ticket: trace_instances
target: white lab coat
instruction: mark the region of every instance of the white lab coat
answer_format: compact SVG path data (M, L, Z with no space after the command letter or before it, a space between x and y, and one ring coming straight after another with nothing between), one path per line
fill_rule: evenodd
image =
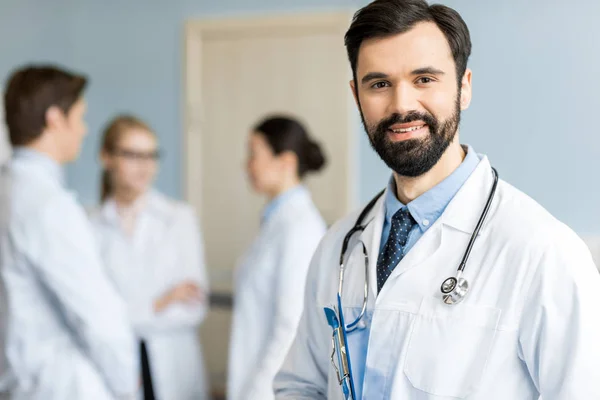
M50 159L38 153L21 149L2 175L2 214L0 230L0 339L2 354L0 365L0 398L5 396L13 400L59 400L74 399L111 400L122 398L132 399L138 388L139 379L137 347L124 304L105 274L88 219L83 209L63 186L60 167Z
M146 341L155 393L159 400L202 400L207 398L208 390L198 330L207 312L208 294L208 281L204 260L203 243L195 212L189 206L169 199L154 190L147 194L137 219L133 235L129 237L122 231L114 201L109 200L91 214L91 219L108 273L127 302L136 335ZM196 281L206 296L205 302L194 305L173 304L161 313L155 314L152 303L174 286L187 280Z
M282 203L264 223L258 237L240 261L236 271L234 307L231 340L229 356L228 400L273 400L273 378L281 366L290 347L302 313L304 286L311 257L325 231L326 227L307 190L297 190Z
M394 270L380 293L376 296L376 263L384 217L383 196L368 217L371 222L361 236L371 256L369 263L368 329L348 334L349 350L361 399L428 400L472 399L481 400L538 399L540 392L544 400L600 399L600 276L585 245L574 232L554 218L530 198L501 180L488 218L475 243L464 274L472 287L463 302L453 306L442 304L440 286L443 280L454 275L488 196L493 180L489 162L484 155L482 161L436 223L425 233ZM307 284L305 311L295 342L275 382L276 399L342 399L341 392L330 363L332 331L325 318L323 308L335 304L339 270L338 262L342 240L357 218L357 212L337 223L325 237L314 257ZM356 247L351 253L345 279L343 306L347 323L358 315L363 300L364 277L363 259Z

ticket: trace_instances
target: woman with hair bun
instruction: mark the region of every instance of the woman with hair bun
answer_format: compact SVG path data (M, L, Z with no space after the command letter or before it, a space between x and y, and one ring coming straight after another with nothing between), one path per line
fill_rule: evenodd
M319 145L310 138L302 124L292 118L276 116L264 120L255 126L249 137L249 155L247 165L248 178L254 191L265 196L268 202L262 213L261 227L259 235L240 261L236 270L233 319L229 358L228 400L265 400L274 399L272 386L274 377L280 368L293 340L303 309L304 287L309 265L312 255L325 232L326 226L307 189L301 182L308 173L320 171L325 165L326 161Z

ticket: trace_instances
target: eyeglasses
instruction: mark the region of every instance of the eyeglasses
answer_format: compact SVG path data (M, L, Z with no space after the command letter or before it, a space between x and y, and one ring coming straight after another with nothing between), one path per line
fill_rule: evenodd
M160 159L161 155L159 151L141 152L130 150L122 149L118 149L114 151L113 150L112 154L119 157L129 160L152 161L156 161Z

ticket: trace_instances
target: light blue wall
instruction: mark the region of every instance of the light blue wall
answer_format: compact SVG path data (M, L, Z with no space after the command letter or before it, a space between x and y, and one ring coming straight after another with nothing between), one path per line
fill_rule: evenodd
M456 0L445 2L457 8L470 26L473 40L473 53L470 66L474 72L474 95L471 107L464 115L462 127L462 140L472 144L477 151L487 153L503 178L538 201L552 213L582 234L600 233L600 218L596 208L600 201L600 187L596 184L600 165L600 137L594 120L599 106L600 82L600 52L596 51L600 30L597 18L600 13L600 2L583 0L471 1Z
M448 0L442 2L458 9L470 26L474 46L470 66L474 72L474 98L470 109L463 114L462 139L489 156L503 178L532 196L559 218L581 233L600 233L600 219L596 215L596 205L600 199L600 190L595 184L597 172L600 168L600 138L594 123L600 90L600 52L596 51L600 28L595 20L600 13L600 1L505 0ZM92 85L88 93L90 137L84 148L81 160L68 169L69 180L86 204L93 202L97 195L98 170L96 152L101 125L117 111L133 112L148 120L159 134L166 153L157 185L169 194L179 197L181 192L181 114L182 29L185 18L228 15L242 15L278 12L353 9L367 1L339 0L141 0L117 1L67 0L48 2L40 0L0 0L0 76L5 77L14 66L26 61L56 61L84 71L92 77ZM360 197L365 201L384 184L388 175L386 168L372 152L357 121L357 131L360 136Z
M91 77L91 85L87 93L89 108L88 119L90 136L84 146L80 160L67 169L68 182L79 192L81 201L89 205L97 200L99 171L97 152L102 126L116 112L131 112L148 121L158 134L165 154L156 185L168 194L179 197L182 191L181 173L182 169L181 150L182 128L182 89L183 25L186 18L258 14L268 12L281 12L331 10L345 7L350 10L357 8L352 0L203 0L199 1L185 0L130 0L126 1L58 0L47 2L40 0L0 0L0 76L4 79L12 68L24 62L35 61L52 61L83 71Z
M71 39L64 25L67 20L57 8L49 3L36 0L0 0L0 75L2 79L0 87L4 87L4 79L15 66L32 59L44 62L58 62L71 63Z

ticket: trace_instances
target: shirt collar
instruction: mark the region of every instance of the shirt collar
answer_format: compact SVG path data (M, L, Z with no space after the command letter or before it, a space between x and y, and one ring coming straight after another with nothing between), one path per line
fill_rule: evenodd
M263 211L262 216L262 222L266 222L281 205L291 198L306 192L308 190L302 185L298 185L289 189L277 196L266 205Z
M149 191L135 201L135 203L131 205L130 211L140 215L146 213L161 218L168 215L170 208L168 199L159 192L154 189L150 189ZM105 220L111 223L118 223L120 219L119 211L115 200L111 196L100 205L100 213Z
M64 171L62 167L59 163L43 153L26 147L16 147L13 152L12 158L17 161L23 161L40 169L44 173L48 175L55 180L62 186L65 186L66 181Z
M385 217L387 223L391 223L391 218L396 212L404 207L408 207L411 214L420 228L424 233L442 214L449 203L479 164L480 159L474 150L471 146L467 146L467 150L466 157L456 170L444 180L434 187L406 205L399 201L396 196L396 190L394 177L392 176L389 181L385 199Z

